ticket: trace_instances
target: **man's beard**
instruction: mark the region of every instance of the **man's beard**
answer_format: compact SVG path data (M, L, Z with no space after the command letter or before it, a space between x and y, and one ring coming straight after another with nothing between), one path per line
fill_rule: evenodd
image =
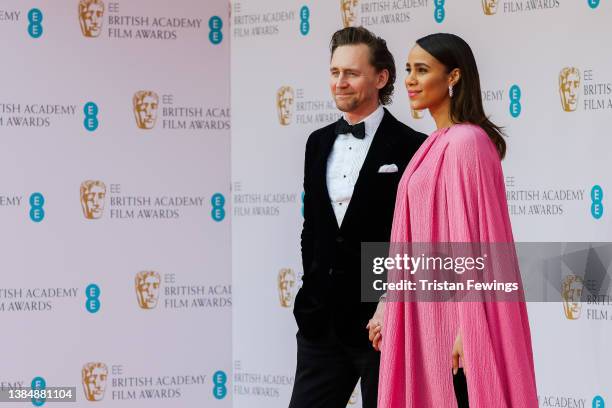
M356 98L352 98L339 101L338 98L334 98L338 109L343 112L350 112L354 110L359 106L359 102Z

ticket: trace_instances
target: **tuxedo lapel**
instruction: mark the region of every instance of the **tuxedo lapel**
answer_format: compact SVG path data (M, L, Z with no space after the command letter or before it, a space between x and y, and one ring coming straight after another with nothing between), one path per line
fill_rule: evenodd
M368 188L367 181L368 177L367 175L375 171L374 167L376 167L384 157L387 157L391 149L391 135L388 129L392 118L390 113L385 108L383 118L375 134L357 179L349 205L342 223L341 229L349 224L356 207L360 206L360 200L362 195L367 193Z
M333 126L329 133L322 139L319 158L317 165L317 179L319 182L320 195L324 203L322 207L324 214L329 220L330 225L334 225L336 230L339 229L338 223L331 202L327 184L327 167L328 159L337 136L335 133Z

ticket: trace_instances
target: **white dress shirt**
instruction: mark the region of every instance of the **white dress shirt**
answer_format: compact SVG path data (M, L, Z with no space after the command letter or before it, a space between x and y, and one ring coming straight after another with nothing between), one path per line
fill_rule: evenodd
M350 202L357 179L375 134L384 116L384 112L383 108L380 104L377 109L361 122L365 122L365 138L359 139L350 134L339 134L336 138L327 162L326 182L330 200L339 226L341 225Z

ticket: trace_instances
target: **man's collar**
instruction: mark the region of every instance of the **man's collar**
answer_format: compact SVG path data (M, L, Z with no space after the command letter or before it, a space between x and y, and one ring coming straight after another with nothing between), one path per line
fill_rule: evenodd
M367 136L373 136L381 123L384 116L384 111L383 107L380 103L377 108L369 115L358 123L365 122L365 131ZM344 119L349 123L351 123L347 119L345 114L343 114Z

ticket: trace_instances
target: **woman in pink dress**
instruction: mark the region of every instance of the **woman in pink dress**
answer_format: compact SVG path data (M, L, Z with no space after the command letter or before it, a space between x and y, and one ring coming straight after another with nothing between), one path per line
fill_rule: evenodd
M406 66L407 74L405 83L413 110L429 109L438 129L426 140L407 167L398 188L392 231L391 242L499 242L512 243L513 238L506 200L501 162L506 149L501 129L488 120L483 110L478 71L473 54L468 44L458 36L439 33L420 38L410 52ZM368 326L374 347L382 349L378 408L445 408L449 407L492 408L534 408L538 406L529 324L525 302L388 302L384 304L384 322L371 321ZM461 365L465 370L466 389L461 390Z

